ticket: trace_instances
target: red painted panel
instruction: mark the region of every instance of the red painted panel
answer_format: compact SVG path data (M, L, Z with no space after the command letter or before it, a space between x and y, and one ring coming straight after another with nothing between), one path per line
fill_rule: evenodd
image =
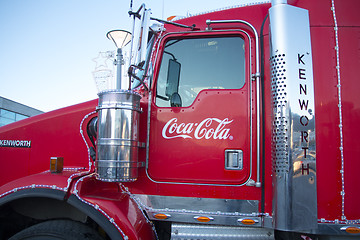
M150 146L149 172L151 177L158 181L173 181L202 183L206 182L236 184L241 184L248 178L250 171L250 125L249 102L248 92L244 90L203 90L195 100L194 104L187 108L160 108L153 106L154 111L152 118ZM243 170L225 170L225 149L241 149L243 152L244 163ZM178 126L182 123L189 124L194 124L188 134L172 132L172 126ZM182 134L184 137L177 137ZM167 123L172 123L167 127Z
M318 217L332 220L335 219L340 219L341 213L341 198L340 194L341 188L341 176L339 171L341 166L339 147L340 145L338 113L337 100L337 89L336 64L336 58L335 51L329 49L334 49L335 44L333 28L329 27L313 27L311 32L312 41L315 97L316 111L316 128L317 172L318 209Z
M117 225L126 236L130 239L138 240L143 239L153 239L155 238L152 226L143 213L136 202L126 193L122 191L119 184L115 183L100 182L94 178L85 178L84 181L80 182L78 186L80 190L79 195L87 204L99 206L96 209L109 218L109 221L113 221L112 223Z
M249 22L259 31L261 27L262 22L266 15L271 4L264 4L262 5L250 6L239 8L234 8L221 11L216 11L206 14L196 16L183 19L178 21L178 22L183 24L188 25L196 24L196 27L204 31L207 26L205 21L209 19L212 20L231 20L238 19L245 20ZM241 24L226 24L224 28L232 29L245 26ZM167 29L170 31L180 31L178 27L174 27L170 25L167 25Z
M360 5L360 1L356 0L335 0L335 8L338 24L338 26L360 26L360 20L359 13Z
M25 177L19 178L9 183L0 186L0 195L5 193L5 196L9 195L17 191L20 191L26 189L35 189L41 188L57 190L65 191L64 189L69 186L67 181L72 174L77 173L81 173L76 171L65 171L62 173L53 174L49 172L30 175Z
M360 211L359 204L360 200L359 183L359 175L360 163L359 159L360 153L360 146L359 142L360 130L359 124L360 120L360 109L359 78L360 54L360 26L356 27L339 28L340 62L342 98L343 137L344 150L344 178L345 184L344 188L345 194L345 216L349 219L360 219Z
M1 169L3 169L0 179L0 186L7 183L7 182L15 180L29 174L29 163L31 148L7 148L7 151L4 151L4 149L0 149ZM0 134L1 140L9 140L5 138ZM23 137L22 140L26 140ZM13 140L15 139L10 139Z
M0 128L0 140L22 140L31 141L31 148L22 148L0 147L0 158L2 162L2 176L0 179L0 185L12 180L33 174L49 170L50 162L50 157L64 157L64 167L88 167L88 155L87 148L82 138L80 131L80 124L85 115L95 110L97 104L97 100L81 104L58 110L43 114L17 122L4 126ZM84 123L83 130L86 132L87 119Z

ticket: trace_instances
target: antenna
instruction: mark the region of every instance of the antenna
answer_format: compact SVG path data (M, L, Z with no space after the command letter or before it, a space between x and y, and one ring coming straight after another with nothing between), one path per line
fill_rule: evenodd
M162 0L162 19L164 19L164 0Z
M129 11L132 12L133 0L130 0L130 7Z

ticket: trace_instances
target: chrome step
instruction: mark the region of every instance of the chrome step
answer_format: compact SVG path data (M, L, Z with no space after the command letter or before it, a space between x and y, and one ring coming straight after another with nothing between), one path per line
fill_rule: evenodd
M273 230L269 229L262 228L240 227L224 226L212 225L190 224L186 224L174 223L172 225L171 236L171 240L221 240L232 239L260 240L274 240L274 234Z

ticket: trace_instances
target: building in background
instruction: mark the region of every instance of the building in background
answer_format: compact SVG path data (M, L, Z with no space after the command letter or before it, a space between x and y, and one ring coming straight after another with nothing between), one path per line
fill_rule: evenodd
M43 113L42 111L33 108L17 102L1 97L0 98L0 127L10 123L24 119L33 116Z

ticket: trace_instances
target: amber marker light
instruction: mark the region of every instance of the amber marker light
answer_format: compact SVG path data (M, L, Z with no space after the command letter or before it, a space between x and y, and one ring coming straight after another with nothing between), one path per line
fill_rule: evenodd
M53 173L61 173L63 170L63 161L64 161L63 157L51 157L50 160L50 172Z
M257 223L258 223L258 221L253 219L239 219L238 222L245 225L253 225Z
M214 220L214 218L205 216L196 216L193 218L200 222L205 223L210 222L210 221Z
M171 21L177 16L171 16L167 18L167 21Z
M346 233L355 234L359 234L360 232L360 228L358 227L353 227L355 226L351 227L349 226L347 227L342 227L341 230L348 232Z
M156 214L154 216L155 218L160 220L164 220L170 217L170 215L161 213Z

